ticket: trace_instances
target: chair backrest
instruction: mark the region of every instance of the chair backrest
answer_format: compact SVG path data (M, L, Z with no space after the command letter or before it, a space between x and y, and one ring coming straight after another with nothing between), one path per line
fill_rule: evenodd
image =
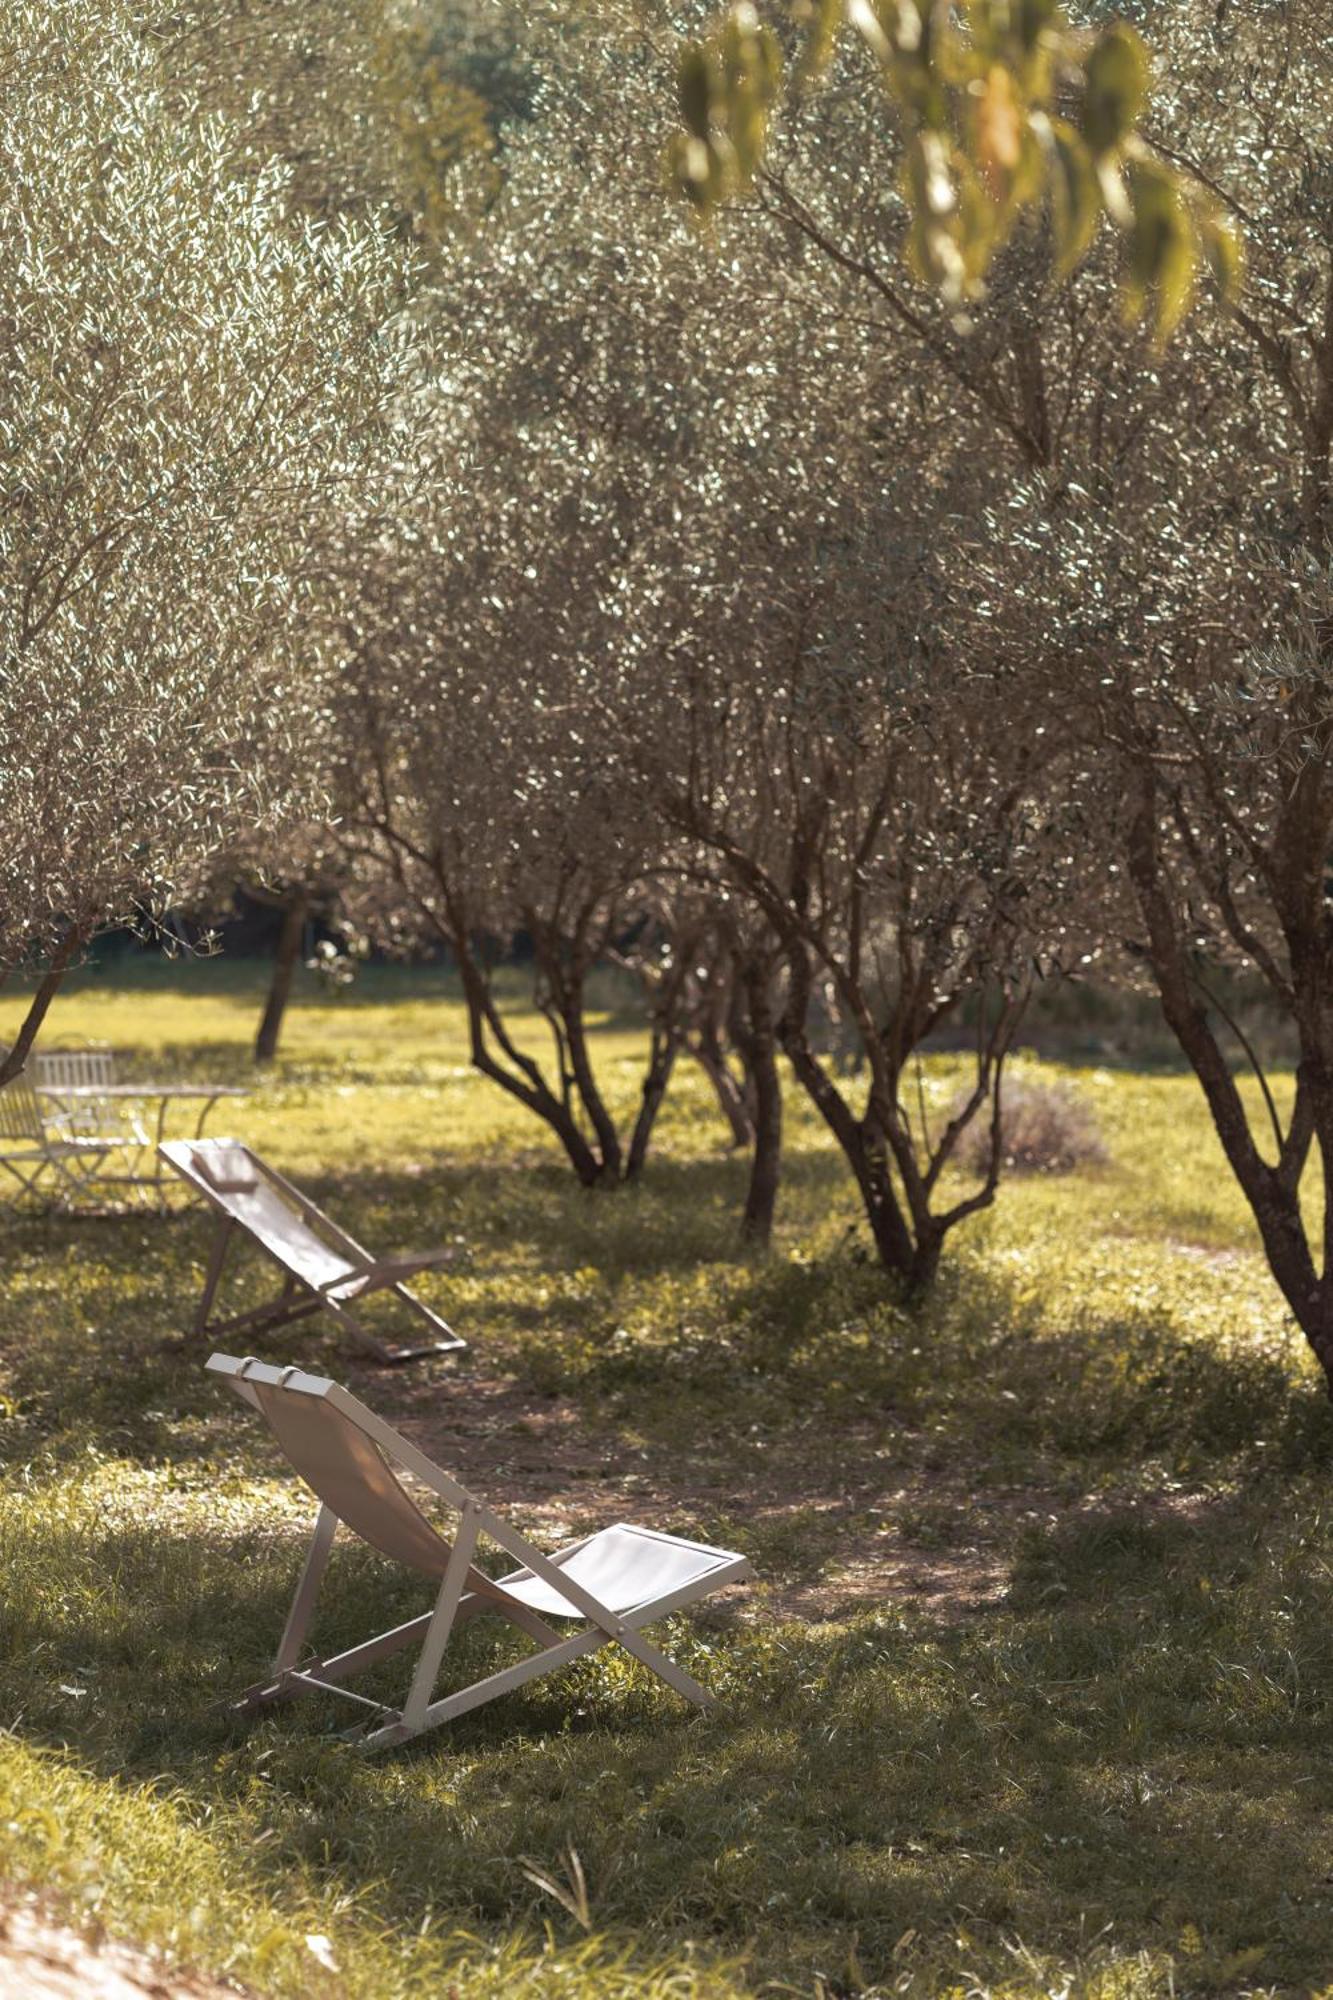
M47 1136L41 1109L31 1084L21 1076L12 1079L0 1089L0 1140L21 1141L36 1145L45 1144Z
M49 1049L34 1053L31 1064L34 1083L39 1090L50 1095L46 1110L48 1125L57 1138L76 1139L87 1136L109 1136L126 1122L122 1109L94 1096L60 1097L61 1090L93 1091L113 1087L116 1081L114 1053L106 1049L80 1048L76 1049Z
M450 1543L431 1525L406 1490L382 1450L356 1420L359 1403L327 1379L216 1353L207 1364L211 1371L224 1375L238 1394L262 1412L295 1471L352 1531L381 1553L431 1577L443 1577L452 1552ZM468 1586L489 1593L491 1586L483 1573L469 1568Z
M282 1184L249 1148L234 1140L168 1141L158 1149L178 1172L243 1228L283 1266L315 1290L345 1276L358 1267L346 1251L328 1245Z
M40 1088L57 1090L61 1088L102 1088L114 1086L116 1079L114 1053L108 1049L52 1049L34 1053L33 1060L34 1081Z

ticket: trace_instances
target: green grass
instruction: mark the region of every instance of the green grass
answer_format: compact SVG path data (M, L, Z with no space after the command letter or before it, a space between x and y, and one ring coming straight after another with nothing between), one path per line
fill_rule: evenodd
M202 1217L4 1220L0 1300L0 1863L116 1929L271 1995L425 1996L1002 1995L1134 1996L1327 1991L1333 1960L1333 1514L1327 1499L1333 1419L1261 1262L1190 1080L1069 1070L1106 1132L1111 1164L1067 1179L1016 1181L955 1250L935 1301L914 1316L896 1306L870 1262L841 1164L793 1093L779 1242L766 1261L743 1256L734 1229L744 1185L698 1077L682 1072L640 1191L584 1196L524 1113L468 1071L462 1017L441 975L377 973L347 996L302 991L276 1071L225 1119L376 1243L459 1241L461 1266L429 1289L474 1345L463 1365L368 1371L310 1327L270 1351L345 1376L392 1420L469 1428L502 1505L558 1417L569 1463L558 1511L572 1533L606 1490L646 1494L652 1520L745 1547L762 1579L748 1601L673 1623L666 1641L722 1698L699 1718L610 1651L470 1716L411 1750L366 1762L331 1737L344 1714L301 1704L242 1727L213 1704L259 1672L279 1626L308 1509L257 1427L209 1384L187 1325L208 1245ZM217 962L84 977L56 1005L47 1033L110 1040L141 1072L244 1080L260 986L252 969ZM327 1639L378 1628L422 1605L414 1583L351 1545L336 1556ZM622 1103L632 1100L638 1040L629 1022L607 1016L597 1049ZM588 1876L591 1932L530 1879L529 1862L561 1880L572 1844ZM479 1624L451 1672L471 1677L508 1646ZM926 1079L939 1104L956 1086L944 1059ZM969 1573L997 1579L989 1594L952 1591ZM520 1502L526 1525L552 1532L551 1512ZM321 1965L306 1937L328 1938L338 1972Z

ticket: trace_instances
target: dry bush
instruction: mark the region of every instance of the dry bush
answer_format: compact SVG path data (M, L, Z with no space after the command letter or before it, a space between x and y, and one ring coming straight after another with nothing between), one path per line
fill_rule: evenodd
M1085 1101L1065 1085L1015 1078L1006 1083L1001 1104L1002 1162L1006 1170L1030 1173L1067 1173L1080 1167L1102 1165L1110 1156L1094 1114ZM958 1163L971 1173L985 1174L989 1162L990 1126L988 1118L976 1119L963 1134L958 1147Z

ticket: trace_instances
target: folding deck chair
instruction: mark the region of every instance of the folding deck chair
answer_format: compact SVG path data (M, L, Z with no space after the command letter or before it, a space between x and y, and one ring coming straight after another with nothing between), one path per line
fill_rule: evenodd
M341 1386L318 1376L217 1353L206 1364L267 1419L291 1464L320 1500L312 1538L269 1677L248 1689L234 1705L243 1710L314 1690L341 1694L373 1711L362 1729L352 1732L360 1747L372 1751L399 1744L589 1652L615 1642L693 1703L708 1705L710 1693L643 1637L641 1628L752 1573L743 1556L629 1524L616 1524L546 1556ZM302 1646L335 1534L340 1521L374 1549L437 1582L435 1609L331 1657L302 1657ZM483 1611L501 1616L536 1641L540 1651L438 1701L431 1698L452 1627ZM403 1709L390 1709L338 1684L356 1672L417 1642L421 1649ZM389 1460L403 1467L460 1515L452 1543L441 1536L410 1496ZM522 1566L499 1579L488 1578L472 1561L483 1534ZM582 1621L574 1633L562 1636L549 1619Z
M407 1287L405 1279L448 1261L454 1253L447 1248L377 1259L281 1175L238 1141L221 1139L165 1141L157 1148L162 1158L218 1212L219 1224L194 1330L212 1335L244 1328L266 1331L325 1309L332 1313L360 1346L384 1364L464 1349L468 1343ZM285 1273L282 1293L264 1306L220 1320L209 1317L229 1248L238 1229ZM436 1337L415 1346L388 1348L353 1312L352 1305L379 1291L389 1291L429 1325Z

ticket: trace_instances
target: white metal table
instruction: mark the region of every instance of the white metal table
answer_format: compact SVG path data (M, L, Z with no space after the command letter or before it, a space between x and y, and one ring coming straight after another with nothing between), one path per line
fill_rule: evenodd
M165 1135L170 1106L186 1102L200 1106L193 1137L201 1137L209 1115L219 1101L246 1097L251 1093L242 1086L146 1082L117 1082L105 1084L46 1084L38 1086L40 1096L58 1108L67 1104L71 1110L100 1103L119 1107L130 1103L157 1104L155 1130L150 1138L145 1129L124 1128L124 1170L116 1171L111 1155L86 1176L85 1185L92 1191L113 1188L152 1193L154 1206L165 1211L167 1182L158 1148ZM144 1171L142 1155L149 1153L150 1169Z

